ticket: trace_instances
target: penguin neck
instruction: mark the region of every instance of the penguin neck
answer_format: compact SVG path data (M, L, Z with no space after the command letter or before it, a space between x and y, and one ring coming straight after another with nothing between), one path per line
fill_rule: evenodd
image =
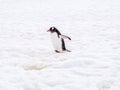
M58 36L62 34L58 32L53 32L50 34L57 34L58 38L60 38L60 36Z

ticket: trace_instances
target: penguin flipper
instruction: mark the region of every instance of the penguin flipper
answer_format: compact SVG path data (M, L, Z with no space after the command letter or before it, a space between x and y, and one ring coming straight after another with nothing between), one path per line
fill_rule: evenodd
M63 35L60 35L60 38L64 39L68 39L71 40L71 38L67 36Z

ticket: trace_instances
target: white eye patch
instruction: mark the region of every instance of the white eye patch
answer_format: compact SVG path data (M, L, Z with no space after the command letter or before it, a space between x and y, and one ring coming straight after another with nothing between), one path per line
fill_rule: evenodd
M52 27L52 30L54 30L54 27Z

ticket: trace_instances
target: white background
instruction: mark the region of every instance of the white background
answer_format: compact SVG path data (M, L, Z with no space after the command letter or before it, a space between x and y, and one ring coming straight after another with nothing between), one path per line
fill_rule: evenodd
M0 90L120 90L120 0L0 0ZM50 34L46 32L51 26L57 27L63 34L71 37L73 41L66 40L66 47L72 51L71 53L66 52L59 54L55 53L51 41Z

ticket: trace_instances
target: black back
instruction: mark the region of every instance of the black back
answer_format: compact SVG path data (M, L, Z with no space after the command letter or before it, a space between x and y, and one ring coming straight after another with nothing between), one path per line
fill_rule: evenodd
M64 39L61 39L62 43L62 50L66 51L64 50L66 50Z

